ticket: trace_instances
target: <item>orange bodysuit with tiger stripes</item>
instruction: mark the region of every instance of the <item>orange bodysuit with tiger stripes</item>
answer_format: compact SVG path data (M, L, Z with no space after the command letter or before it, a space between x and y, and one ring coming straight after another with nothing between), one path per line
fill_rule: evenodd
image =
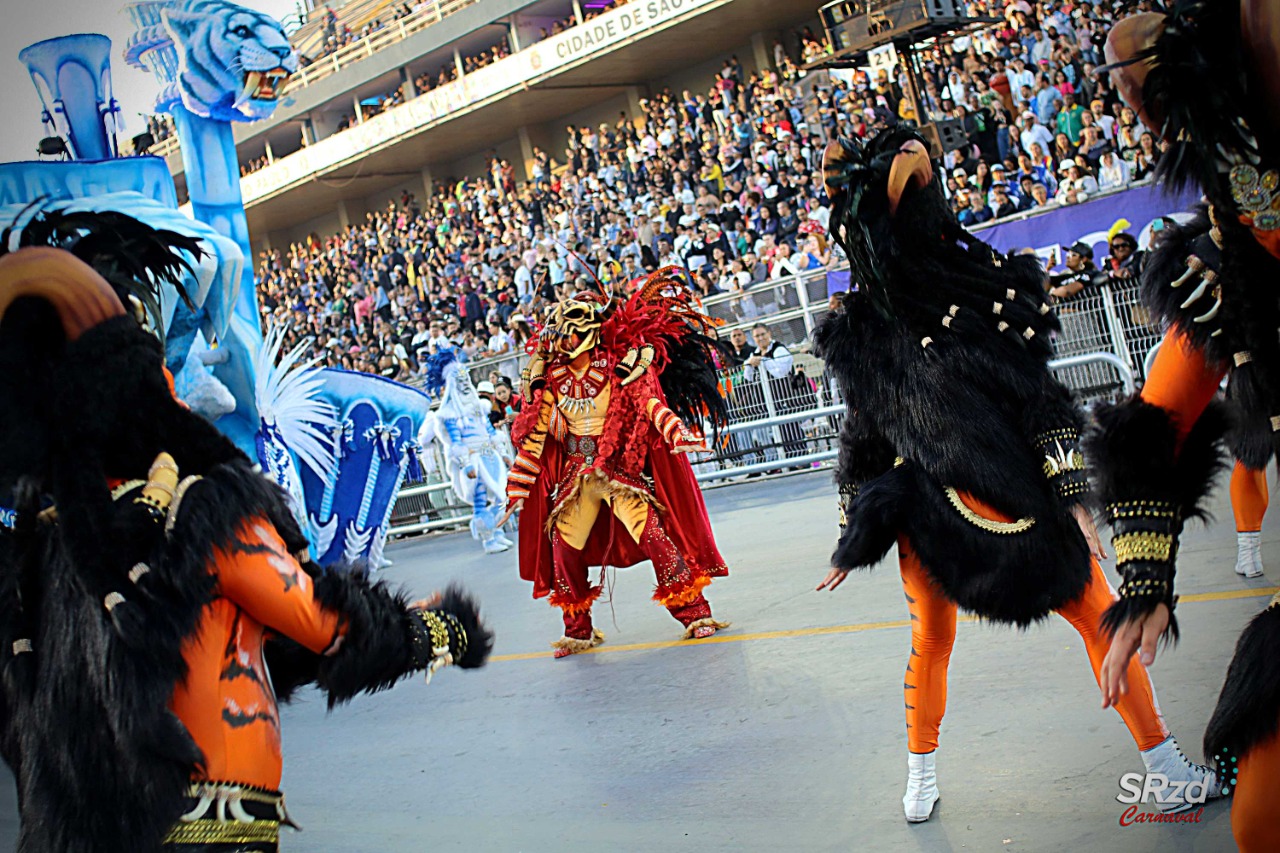
M215 552L208 569L218 577L215 598L205 609L195 633L187 640L183 651L189 670L186 680L175 689L170 708L180 718L205 756L201 779L237 783L278 790L282 773L282 755L277 701L263 656L263 642L270 631L287 637L318 654L336 651L344 629L340 616L317 603L311 577L288 552L275 528L261 518L244 523L229 548Z

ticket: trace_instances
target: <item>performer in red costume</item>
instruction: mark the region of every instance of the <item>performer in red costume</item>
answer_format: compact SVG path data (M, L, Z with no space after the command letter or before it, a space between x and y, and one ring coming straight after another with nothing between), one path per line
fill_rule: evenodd
M1225 462L1220 440L1227 438L1241 464L1231 486L1240 531L1258 528L1266 505L1264 470L1280 445L1280 139L1280 6L1271 0L1179 0L1166 15L1147 13L1122 20L1108 37L1107 55L1117 89L1169 146L1159 162L1159 176L1166 185L1198 184L1210 203L1192 222L1169 230L1151 255L1143 275L1144 302L1171 327L1140 395L1098 413L1099 429L1089 442L1100 492L1112 521L1118 569L1124 580L1105 621L1113 636L1100 681L1105 705L1117 703L1130 687L1124 671L1136 651L1149 665L1162 638L1176 639L1174 580L1179 538L1185 520L1202 514L1202 501ZM1205 754L1216 762L1225 791L1233 795L1232 828L1238 847L1247 853L1280 850L1280 601L1279 595L1243 632L1205 736ZM1228 419L1215 399L1222 378L1229 373ZM1254 574L1250 559L1241 574Z
M703 438L690 425L706 417L717 426L726 422L726 407L716 385L714 326L698 309L678 269L663 268L637 283L628 299L617 301L587 291L559 304L531 348L532 359L524 377L526 405L511 432L519 452L508 479L509 514L523 509L519 533L520 576L534 584L533 594L563 611L564 635L552 644L559 658L597 646L605 637L592 626L591 609L603 586L588 579L590 566L628 567L650 559L658 580L652 597L685 627L684 638L707 638L728 624L714 619L703 591L713 578L727 575L727 567L716 547L700 491L685 453L705 449Z

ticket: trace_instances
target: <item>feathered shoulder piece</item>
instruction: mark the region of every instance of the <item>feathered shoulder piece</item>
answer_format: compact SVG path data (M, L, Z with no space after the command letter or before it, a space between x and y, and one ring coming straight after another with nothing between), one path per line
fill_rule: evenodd
M624 386L636 380L651 366L657 375L669 408L688 424L697 425L707 416L716 431L728 423L727 405L720 391L718 374L725 352L725 345L717 339L716 327L721 324L707 315L695 297L686 271L672 266L660 269L639 280L633 287L629 296L613 309L603 324L601 342L616 363L615 371Z
M184 286L185 277L195 274L193 266L204 254L198 240L170 230L158 229L128 215L114 211L71 211L37 202L27 207L19 217L0 232L0 256L28 246L45 246L66 250L88 264L111 284L123 304L140 306L151 320L153 329L160 329L160 287L163 282L172 285L187 305L194 310Z

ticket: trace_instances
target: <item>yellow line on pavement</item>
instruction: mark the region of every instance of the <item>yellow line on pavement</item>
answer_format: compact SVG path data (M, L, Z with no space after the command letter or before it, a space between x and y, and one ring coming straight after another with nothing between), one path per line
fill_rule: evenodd
M893 628L901 628L910 626L910 620L893 620L889 621L740 634L720 634L701 640L680 640L614 645L606 644L586 651L581 654L596 654L609 652L638 651L721 643L729 643L854 633ZM1263 597L1269 597L1280 591L1280 587L1229 590L1181 595L1179 603L1193 603ZM490 662L505 662L537 659L551 657L552 652L534 652L491 656ZM975 616L964 615L957 621L966 622L980 621Z
M1249 588L1183 595L1179 597L1179 603L1229 600L1267 596L1271 596L1280 591L1280 587L1270 587L1266 588Z

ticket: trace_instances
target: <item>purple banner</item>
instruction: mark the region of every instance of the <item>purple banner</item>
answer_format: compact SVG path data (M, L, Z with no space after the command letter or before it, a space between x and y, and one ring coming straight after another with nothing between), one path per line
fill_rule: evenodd
M1033 248L1042 259L1055 255L1060 265L1065 255L1065 248L1080 240L1093 247L1098 262L1107 255L1107 232L1117 220L1126 219L1130 224L1122 229L1137 236L1140 248L1148 248L1153 223L1166 215L1180 221L1189 218L1189 212L1201 197L1198 192L1190 191L1177 195L1167 195L1155 185L1145 185L1090 200L1080 204L1056 208L1025 218L972 229L980 239L1005 252Z

